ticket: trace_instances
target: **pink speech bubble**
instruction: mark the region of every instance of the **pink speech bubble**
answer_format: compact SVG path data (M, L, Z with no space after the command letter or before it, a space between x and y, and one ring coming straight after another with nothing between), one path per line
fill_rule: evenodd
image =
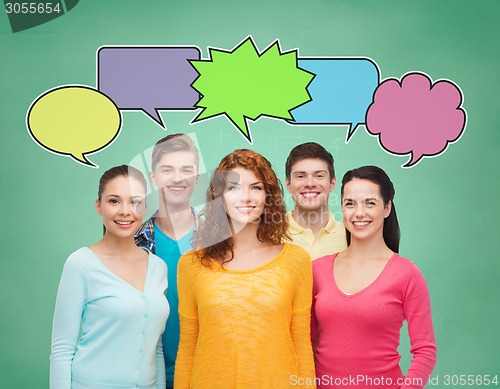
M379 143L388 153L400 155L411 154L411 159L402 167L411 167L415 165L425 156L437 156L445 151L449 143L457 141L464 131L466 122L466 111L461 107L462 101L462 94L458 86L447 80L440 80L432 84L432 80L426 75L422 73L412 72L403 76L400 83L398 79L388 79L383 81L375 91L373 101L368 109L366 117L366 127L371 134L379 136Z

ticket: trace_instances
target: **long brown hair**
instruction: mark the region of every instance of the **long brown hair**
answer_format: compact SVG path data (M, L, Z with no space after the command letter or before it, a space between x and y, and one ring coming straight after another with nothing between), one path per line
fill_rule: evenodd
M383 237L386 244L391 250L397 253L399 252L400 234L400 230L394 202L395 190L392 182L384 170L376 166L363 166L346 172L342 181L341 192L341 196L343 199L344 187L348 182L355 178L368 180L377 185L384 202L384 206L391 202L391 213L384 219L383 230ZM351 237L350 232L346 229L347 244L350 245Z
M222 159L212 177L206 196L205 208L202 214L205 219L193 236L193 247L196 251L196 255L206 266L211 258L221 263L228 262L234 258L233 243L230 219L224 207L223 196L226 186L227 177L230 171L239 167L252 171L263 184L266 195L264 210L259 222L257 233L258 240L262 242L268 242L274 245L281 244L285 238L290 239L288 232L288 225L283 198L282 186L271 166L270 162L263 156L253 151L246 149L239 149L229 154ZM228 259L228 252L231 253Z

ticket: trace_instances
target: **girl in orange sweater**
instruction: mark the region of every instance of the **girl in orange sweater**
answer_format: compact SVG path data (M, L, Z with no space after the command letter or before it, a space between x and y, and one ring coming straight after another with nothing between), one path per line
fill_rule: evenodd
M237 150L222 159L212 178L207 194L207 203L204 211L205 221L194 236L194 251L186 254L179 260L178 275L179 309L181 334L176 364L174 388L179 389L189 388L214 389L249 388L314 388L314 365L309 335L309 327L312 286L311 260L306 252L297 246L282 242L288 228L280 184L269 162L262 156L250 150Z

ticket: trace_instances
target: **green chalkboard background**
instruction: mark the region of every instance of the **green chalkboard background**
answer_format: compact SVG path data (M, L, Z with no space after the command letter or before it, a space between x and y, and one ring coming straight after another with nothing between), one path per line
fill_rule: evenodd
M168 132L195 133L207 171L213 168L223 155L235 149L249 147L269 157L280 177L284 175L283 163L291 147L306 141L319 141L335 155L338 177L350 168L373 163L386 169L397 188L396 202L402 229L401 254L413 260L426 275L431 295L439 358L432 378L444 388L445 375L500 375L500 309L500 267L499 132L500 3L494 0L470 1L443 0L397 1L290 0L284 1L255 0L246 2L222 0L178 2L171 1L89 0L79 2L69 13L39 26L13 34L5 10L0 10L0 76L1 214L2 218L0 274L0 387L9 389L48 388L51 321L58 282L64 261L73 250L99 240L102 224L93 210L99 176L109 167L131 161L167 133L141 112L124 112L123 129L114 144L88 158L100 166L96 170L44 150L31 140L25 125L27 108L38 95L61 84L96 85L96 50L103 45L196 45L207 59L207 46L231 49L250 34L261 50L278 38L284 51L298 48L301 56L368 56L378 63L382 77L400 77L411 70L423 71L434 79L449 78L461 87L468 116L467 128L461 139L438 158L427 158L411 169L400 168L409 158L387 154L361 125L349 143L345 144L347 126L292 127L281 121L263 118L250 124L254 145L250 145L223 117L189 125L196 112L162 112ZM410 361L408 340L404 330L400 352L405 370ZM331 200L332 211L338 212L338 186ZM206 174L194 201L201 205Z

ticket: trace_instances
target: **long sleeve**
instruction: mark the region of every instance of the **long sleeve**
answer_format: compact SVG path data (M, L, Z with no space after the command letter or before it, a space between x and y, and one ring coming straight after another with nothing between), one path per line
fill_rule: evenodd
M50 361L50 389L70 389L72 380L71 373L72 364L79 333L82 315L86 302L86 290L84 274L76 256L72 254L65 263L58 290L53 321L51 350Z
M174 380L174 387L177 389L189 388L190 384L195 353L199 329L197 306L192 287L194 279L192 268L192 262L191 257L185 258L181 258L178 267L178 284L179 306L180 334L179 346L176 360Z
M315 388L314 382L315 372L310 333L311 325L311 310L312 288L312 271L311 262L308 256L301 258L297 258L297 260L303 260L304 264L300 269L299 279L297 281L297 291L294 298L291 325L291 335L295 350L298 358L299 376L305 380L304 382L312 382L312 385L304 385L300 388Z
M311 309L311 331L310 335L312 347L314 353L317 342L318 334L318 324L315 313L315 300L316 292L314 282L313 284L312 302Z
M157 389L165 389L166 387L166 378L164 358L163 352L162 341L161 337L160 336L156 349L156 385Z
M413 358L406 377L405 384L401 386L402 389L419 388L423 388L434 368L436 361L436 352L437 350L433 327L429 293L425 279L419 269L414 265L414 270L411 274L406 290L404 298L404 314L408 324L408 330Z

